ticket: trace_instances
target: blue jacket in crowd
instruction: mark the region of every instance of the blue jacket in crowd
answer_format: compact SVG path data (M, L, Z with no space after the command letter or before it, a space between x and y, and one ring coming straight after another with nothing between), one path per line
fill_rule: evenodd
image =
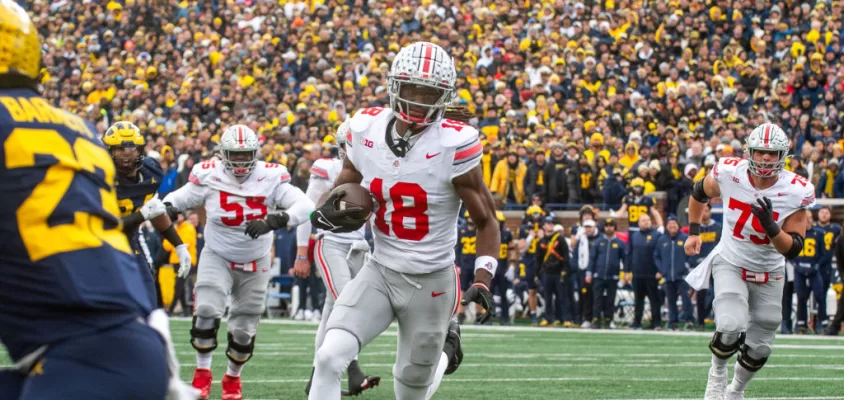
M592 275L595 279L614 280L619 280L620 264L626 258L627 248L626 244L619 238L613 235L612 238L608 238L605 234L601 234L599 238L595 240L590 251L590 261L587 273Z
M655 275L658 271L654 259L654 250L659 239L662 235L652 228L646 231L635 231L630 233L630 248L628 252L625 261L626 270L632 272L634 279L655 278Z
M660 237L656 245L653 255L654 260L660 272L666 281L677 281L682 279L688 273L687 261L687 257L684 249L684 245L688 235L678 231L673 238L667 233Z

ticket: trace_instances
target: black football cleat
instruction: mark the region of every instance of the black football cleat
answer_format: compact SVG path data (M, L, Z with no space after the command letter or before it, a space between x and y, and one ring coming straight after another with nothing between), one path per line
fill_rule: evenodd
M463 354L460 326L456 320L452 319L449 326L443 351L449 356L448 365L444 375L449 375L456 371L462 362Z
M352 360L347 371L348 379L348 390L341 391L341 395L345 397L352 396L357 396L367 389L371 389L380 384L380 377L376 376L369 376L364 374L361 370L357 361L358 360Z

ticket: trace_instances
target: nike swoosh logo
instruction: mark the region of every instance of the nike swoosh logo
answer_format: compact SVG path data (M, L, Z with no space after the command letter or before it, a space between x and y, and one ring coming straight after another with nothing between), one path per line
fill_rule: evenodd
M264 180L266 178L264 177L260 178L258 178L257 181L260 182Z
M784 278L782 277L776 277L775 280L781 280Z
M438 155L442 153L437 152L439 153L432 154L434 155L426 153L426 159L430 159L437 156Z
M442 295L446 293L447 292L433 292L433 290L431 296L433 297L437 297Z
M322 217L318 217L318 221L319 223L325 225L323 226L327 226L331 227L332 230L335 226L326 220Z

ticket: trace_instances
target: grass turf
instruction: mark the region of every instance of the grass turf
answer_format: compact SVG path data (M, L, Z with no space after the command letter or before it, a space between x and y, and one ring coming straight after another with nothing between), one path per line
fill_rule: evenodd
M637 399L702 398L711 357L707 345L712 333L691 333L563 330L558 328L486 327L467 326L463 331L465 357L459 370L445 379L434 399L513 399ZM767 365L756 377L745 393L750 398L791 399L844 399L844 338L780 336L776 341L774 352ZM245 367L242 375L245 399L304 399L304 386L311 370L315 324L275 320L260 324L255 356ZM362 396L368 399L394 399L391 372L395 358L396 330L395 325L363 350L359 358L365 373L382 376L382 385ZM194 353L188 342L189 321L173 320L172 327L184 379L190 382L195 362ZM225 327L221 327L219 336L221 343L214 355L213 365L215 381L211 399L219 399L219 380L225 372Z

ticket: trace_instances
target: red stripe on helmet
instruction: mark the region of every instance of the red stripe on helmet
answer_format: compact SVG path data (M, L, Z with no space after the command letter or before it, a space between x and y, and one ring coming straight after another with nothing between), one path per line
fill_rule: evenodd
M766 124L763 141L764 147L769 147L769 142L770 136L771 126L770 124Z
M424 61L423 66L423 70L422 72L426 74L430 73L431 60L433 49L431 45L426 43L425 48Z

